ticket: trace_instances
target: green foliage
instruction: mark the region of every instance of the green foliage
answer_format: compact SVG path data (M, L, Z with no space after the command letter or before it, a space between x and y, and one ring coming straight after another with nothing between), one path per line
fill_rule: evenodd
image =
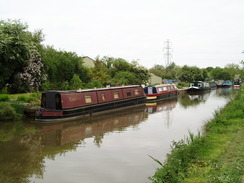
M16 99L18 100L16 101L29 103L34 101L38 99L37 98L32 96L20 96Z
M104 87L103 83L99 80L94 79L86 85L86 88L100 88Z
M9 95L5 94L0 94L0 102L5 102L10 100L10 99Z
M204 74L202 70L195 66L188 66L186 65L182 67L178 77L182 81L190 82L195 81L201 81L205 79L204 76Z
M42 88L43 90L58 89L69 89L69 84L74 75L76 75L80 78L82 82L86 82L86 83L90 81L90 73L89 69L84 67L81 58L77 56L77 54L73 52L59 51L56 50L52 47L48 46L43 48L41 52L41 55L44 62L44 67L45 73L47 76L47 81L42 84Z
M189 83L187 82L181 82L177 84L177 88L182 89L184 87L189 87Z
M7 94L8 92L8 88L6 86L2 88L0 92L0 94Z
M136 79L134 74L130 72L126 71L121 71L117 72L112 80L112 85L121 85L136 84L135 82L135 78Z
M155 74L157 76L161 77L163 79L177 79L178 76L177 75L180 69L174 62L172 63L166 67L165 67L161 65L156 65L152 68L149 69L149 72Z
M41 89L45 91L54 89L55 88L57 87L53 87L50 81L48 80L43 83L42 84Z
M77 90L83 87L82 82L78 75L74 74L74 75L70 82L70 89L71 89Z
M91 77L94 83L94 81L95 81L102 84L102 86L104 86L108 84L110 84L111 76L109 73L109 69L107 68L103 62L97 59L95 62L95 67L93 68L91 68Z
M0 88L5 87L7 83L11 89L13 82L15 82L18 74L24 73L24 68L28 66L30 57L31 50L37 50L37 44L39 44L41 40L41 37L38 41L38 35L40 36L40 30L39 34L33 34L27 30L28 26L22 23L18 20L11 20L5 21L1 20L0 23L0 66L1 70L0 81ZM18 92L17 87L9 91L12 92Z
M20 115L16 112L15 108L10 105L11 104L6 103L2 103L4 102L0 103L0 121L9 121L19 119Z
M189 165L196 161L196 151L197 153L199 147L202 143L202 139L198 136L196 136L196 137L192 135L191 134L186 143L182 140L178 142L173 142L171 154L169 154L168 153L166 162L162 165L162 168L158 169L155 174L154 176L150 177L150 181L151 180L156 183L164 182L165 183L174 183L181 182L186 176L188 168Z
M19 116L22 116L24 112L24 105L18 102L14 102L12 103L11 104L11 105L15 110L18 115L19 113Z
M149 73L147 69L139 65L137 61L132 61L132 63L130 63L125 60L121 58L120 58L105 57L101 60L106 69L102 69L110 76L107 79L106 85L107 84L117 85L128 84L144 84L148 82L149 77Z

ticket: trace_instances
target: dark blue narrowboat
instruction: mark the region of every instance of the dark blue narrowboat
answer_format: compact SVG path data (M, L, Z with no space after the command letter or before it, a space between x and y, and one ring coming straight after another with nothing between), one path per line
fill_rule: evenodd
M178 95L178 88L173 84L162 84L158 85L150 85L145 87L144 90L145 93L147 98L147 101L160 100L165 100L173 98L176 98Z

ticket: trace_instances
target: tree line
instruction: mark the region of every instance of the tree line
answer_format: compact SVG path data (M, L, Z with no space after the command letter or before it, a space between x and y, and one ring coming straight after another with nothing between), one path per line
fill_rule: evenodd
M163 78L171 79L175 79L183 81L204 80L207 78L220 79L234 79L234 77L243 77L243 70L238 65L230 64L223 68L216 67L216 68L209 67L205 69L201 69L195 66L188 66L186 65L182 67L178 66L173 63L166 67L160 65L156 65L148 70L144 67L139 65L137 61L133 61L129 62L123 58L103 57L97 57L94 62L95 67L91 68L84 66L82 57L78 56L75 52L69 52L62 50L56 50L51 46L47 46L42 43L45 37L41 30L37 30L33 32L28 31L28 25L18 20L0 20L0 89L1 93L19 93L43 90L61 90L85 88L102 87L108 85L145 84L149 81L150 73L152 73Z
M242 60L241 62L242 67L237 64L227 64L224 68L216 67L215 68L211 67L203 68L199 68L195 66L189 66L185 65L181 67L176 65L174 64L176 63L171 63L170 65L165 67L161 65L156 65L152 68L149 69L149 72L166 79L174 79L180 81L190 82L195 81L218 80L233 80L231 81L239 80L243 79L244 75L244 68L243 70L244 63Z

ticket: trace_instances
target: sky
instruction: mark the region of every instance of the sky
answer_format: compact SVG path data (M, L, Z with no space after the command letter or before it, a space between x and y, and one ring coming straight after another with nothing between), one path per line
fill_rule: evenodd
M0 19L5 20L10 19L15 20L19 20L23 23L27 23L29 31L33 32L41 29L45 37L43 44L52 46L58 50L75 52L79 56L87 56L94 59L99 56L101 58L105 56L117 58L122 58L130 62L134 60L138 61L139 65L150 68L156 65L166 65L167 61L165 54L167 53L165 48L167 45L166 40L170 41L170 51L171 57L170 61L180 66L186 65L191 66L196 66L201 68L212 67L224 67L228 64L239 64L244 58L243 49L244 51L244 0L68 0L4 0L0 0Z

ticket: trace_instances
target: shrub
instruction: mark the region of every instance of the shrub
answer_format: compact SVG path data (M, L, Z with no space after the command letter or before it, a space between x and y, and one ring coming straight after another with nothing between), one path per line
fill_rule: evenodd
M24 96L18 96L17 101L22 102L28 102L28 97Z
M24 111L24 105L17 102L13 102L15 103L11 103L11 106L15 109L16 113L20 114L18 115L23 115Z
M15 108L10 105L11 104L6 103L2 103L4 102L0 103L0 121L8 121L17 119L21 116L18 113L17 114Z
M0 94L0 102L5 102L10 100L10 99L9 95L5 94Z

